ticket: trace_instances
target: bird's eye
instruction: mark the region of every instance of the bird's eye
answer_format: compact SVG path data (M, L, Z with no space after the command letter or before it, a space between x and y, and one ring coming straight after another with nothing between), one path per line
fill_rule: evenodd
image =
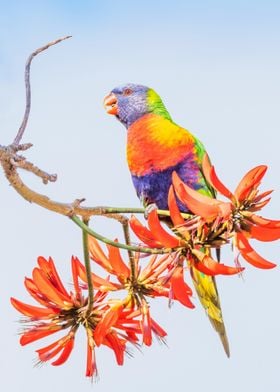
M126 88L123 92L124 97L125 96L128 96L132 94L132 90L130 88Z

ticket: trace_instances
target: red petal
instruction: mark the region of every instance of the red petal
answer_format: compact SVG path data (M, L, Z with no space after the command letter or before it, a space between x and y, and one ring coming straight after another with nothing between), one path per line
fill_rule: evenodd
M149 284L151 279L154 281L156 279L166 270L168 270L173 260L172 257L170 259L170 255L167 254L162 257L152 257L149 262L144 268L141 272L139 276L139 280L141 280L142 284Z
M208 154L205 153L204 157L203 158L202 165L203 173L208 183L214 188L221 194L232 201L233 203L235 202L235 198L231 191L221 182L216 173L214 166L211 165Z
M235 234L236 245L240 252L243 258L249 263L254 266L258 268L267 269L273 268L277 265L273 263L268 261L259 255L250 245L248 241L243 233L240 232Z
M20 339L20 344L23 346L50 335L62 329L61 328L60 326L51 325L53 326L48 326L47 325L45 329L38 329L41 327L34 327L33 329L29 330L22 335Z
M64 346L63 341L64 343L65 338L61 338L55 342L41 349L35 351L39 354L38 355L40 360L41 361L45 362L51 359L55 356L61 351L63 350Z
M37 287L34 283L32 279L28 278L25 278L24 283L25 286L29 294L39 303L45 307L49 307L50 306L50 302L49 301L46 297L39 292Z
M161 262L157 256L158 255L152 255L148 263L141 271L139 278L140 280L145 282L145 281L148 277L154 273L154 270L158 264L158 263L162 263ZM164 255L167 256L168 258L168 255ZM164 261L166 259L165 257Z
M109 333L111 327L115 325L118 319L121 309L119 307L123 305L121 303L117 306L114 306L107 311L106 312L101 320L97 325L94 332L94 339L97 346L99 346L102 342L106 334Z
M208 276L214 276L218 274L214 272L212 272L214 271L206 267L206 265L197 259L191 259L192 264L195 268L197 270ZM191 274L193 277L192 268L191 270Z
M142 315L141 325L143 337L143 343L148 346L150 346L152 343L152 336L151 323L151 319L148 305L145 303L143 303L141 307L141 311Z
M170 248L174 248L180 246L180 240L167 232L167 231L163 229L162 225L160 223L156 210L153 210L149 213L148 218L148 224L149 228L157 241L160 241L163 246Z
M249 216L249 218L250 220L257 225L262 226L268 228L280 228L280 220L273 220L267 219L257 215L253 214Z
M77 260L79 263L79 261L76 257L72 256L71 261L72 273L74 288L76 296L76 300L77 298L78 302L81 298L81 294L82 296L81 290L78 279L79 275L78 273L78 269Z
M183 273L183 267L181 266L177 266L179 267L176 267L172 275L171 280L171 285L173 296L173 298L177 300L186 307L193 308L195 307L191 301L190 300L189 296L193 295L192 294L192 289L188 286L184 280Z
M280 228L261 227L259 226L253 225L252 227L251 225L250 231L251 237L258 240L266 242L274 241L280 239Z
M39 266L41 270L43 270L47 279L51 281L52 285L56 287L60 292L66 296L68 296L68 295L67 291L62 283L55 267L55 265L51 257L50 257L48 261L43 257L39 256L37 261Z
M273 190L269 190L269 191L264 192L260 194L254 198L254 203L258 202L265 197L269 195L273 192Z
M111 333L107 335L105 340L104 343L105 344L111 348L114 351L116 359L118 365L122 366L124 362L124 354L126 345L124 340L117 337L116 333Z
M70 296L66 296L60 292L52 285L51 281L46 278L42 271L38 268L34 268L33 271L33 280L37 287L40 292L56 305L62 308L69 307L69 305L72 306L72 302Z
M248 172L247 172L238 185L234 193L236 199L240 202L247 198L253 188L257 188L259 185L264 175L267 170L267 166L263 165L261 165L252 169Z
M152 248L163 248L162 244L158 241L156 239L153 233L148 229L134 216L132 216L129 221L130 226L133 231L138 238L147 245Z
M44 347L37 350L36 351L39 356L40 361L46 362L47 361L52 358L63 349L63 345L59 343L65 338L60 338L54 342Z
M92 260L93 260L102 267L110 273L112 272L112 268L110 262L108 258L103 251L98 242L94 237L90 236L88 236L88 244L89 250Z
M177 195L181 202L185 204L188 209L193 213L202 217L206 219L213 219L219 216L227 217L231 212L232 207L230 203L224 203L222 202L202 194L192 189L187 185L183 183L179 177L176 172L173 172L172 178L174 187ZM226 208L222 211L221 207L222 205Z
M12 305L21 313L24 315L33 319L48 319L55 315L59 313L59 311L52 308L43 308L31 305L26 304L14 298L10 299Z
M71 336L68 340L64 346L63 350L60 356L55 361L51 363L53 366L57 366L61 365L65 363L69 357L74 347L74 336Z
M156 322L155 320L151 318L151 326L153 333L154 333L161 338L165 338L163 337L167 336L167 332L157 323Z
M93 356L94 352L90 345L88 343L87 348L87 356L86 373L86 377L92 377L95 372L95 361L93 361Z
M104 279L93 273L92 274L92 281L94 288L99 290L103 292L106 291L114 291L120 288L121 287L119 284L113 283L105 279ZM87 283L87 279L85 267L77 258L76 260L77 270L78 276L79 274L80 279Z
M194 263L195 268L201 272L206 274L210 276L221 275L233 275L241 272L245 269L244 268L227 266L223 264L217 262L209 256L202 252L198 250L194 249L191 254L195 255L198 260L198 262Z
M87 334L87 354L86 373L86 377L93 377L97 372L96 360L94 347L94 343L91 330L88 329L86 330Z
M255 212L260 210L264 207L270 202L271 198L268 198L261 202L255 204L254 202L252 207L250 207L250 211Z
M170 212L170 216L174 226L180 226L184 225L185 221L181 214L177 204L173 186L171 185L169 189L168 198L168 204Z
M126 265L121 256L120 251L118 248L110 245L107 245L108 250L109 252L108 257L109 255L109 260L111 264L112 268L114 274L121 278L122 281L127 279L130 275L130 270L128 266ZM115 242L119 242L116 239Z

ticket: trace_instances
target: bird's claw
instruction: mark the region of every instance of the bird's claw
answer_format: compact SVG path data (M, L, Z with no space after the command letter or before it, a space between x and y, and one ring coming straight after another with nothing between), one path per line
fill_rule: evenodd
M156 204L154 203L152 203L148 205L145 208L144 214L144 218L147 219L149 215L153 210L157 210L158 208Z

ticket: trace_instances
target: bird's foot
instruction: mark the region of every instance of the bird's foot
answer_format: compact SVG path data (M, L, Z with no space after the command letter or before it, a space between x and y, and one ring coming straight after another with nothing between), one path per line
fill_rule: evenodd
M147 219L149 215L153 210L157 210L158 208L156 204L157 203L152 203L148 205L145 208L144 214L144 218Z

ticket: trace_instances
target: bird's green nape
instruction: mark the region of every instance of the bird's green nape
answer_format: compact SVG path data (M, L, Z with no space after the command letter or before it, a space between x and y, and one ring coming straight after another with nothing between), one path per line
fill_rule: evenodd
M172 119L170 115L162 101L160 97L154 90L150 88L147 92L147 105L149 109L149 112L159 115L168 120L172 121Z

